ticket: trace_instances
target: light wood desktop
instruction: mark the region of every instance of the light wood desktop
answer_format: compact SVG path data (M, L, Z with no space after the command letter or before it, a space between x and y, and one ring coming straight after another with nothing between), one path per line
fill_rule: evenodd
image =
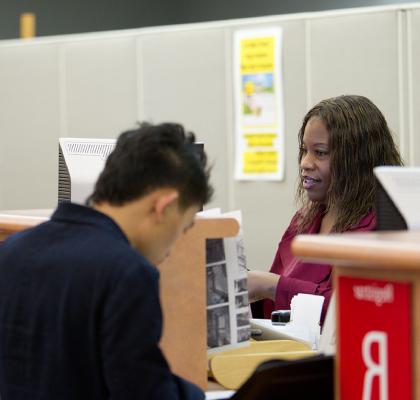
M413 374L412 378L413 386L412 391L414 399L420 399L420 232L398 231L400 232L378 232L354 234L328 235L302 235L297 237L292 245L293 253L300 258L311 261L322 262L333 265L334 281L336 285L340 276L407 282L411 284L411 295L412 363ZM337 326L337 339L339 345L341 327ZM340 360L337 356L336 372L340 367ZM398 315L392 316L398 324ZM340 295L338 291L337 295L338 299ZM341 384L337 381L337 387Z
M0 211L0 241L5 240L8 236L12 234L36 225L49 219L49 218L53 210L47 209L42 209L38 210L14 210Z

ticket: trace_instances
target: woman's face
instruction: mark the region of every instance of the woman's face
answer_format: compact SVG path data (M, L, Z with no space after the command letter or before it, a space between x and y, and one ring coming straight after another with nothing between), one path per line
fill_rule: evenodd
M307 192L308 198L312 201L327 204L327 193L331 183L330 164L330 160L329 133L321 119L318 117L311 117L307 123L304 131L303 144L301 151L302 156L300 164L302 179L302 187Z

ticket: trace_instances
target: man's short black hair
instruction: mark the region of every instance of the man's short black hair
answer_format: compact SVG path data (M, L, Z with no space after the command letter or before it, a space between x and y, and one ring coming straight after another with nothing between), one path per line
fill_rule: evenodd
M182 125L173 123L165 123L157 125L142 123L139 128L122 133L119 137L114 151L109 155L104 168L96 183L94 191L88 200L89 204L107 202L113 205L121 205L139 198L158 188L170 187L179 190L179 205L184 209L194 205L203 205L210 200L213 190L209 182L209 170L206 166L206 157L204 152L200 155L195 144L195 134L185 131Z

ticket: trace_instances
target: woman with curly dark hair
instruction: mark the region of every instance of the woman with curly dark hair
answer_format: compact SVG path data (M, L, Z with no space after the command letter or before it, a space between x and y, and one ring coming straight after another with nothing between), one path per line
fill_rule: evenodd
M280 243L270 272L250 271L248 277L250 301L264 300L264 317L269 318L272 311L276 309L289 309L292 297L298 293L323 295L325 299L322 320L327 309L332 289L331 265L314 264L298 260L291 252L291 242L297 234L335 233L374 230L376 223L374 210L375 192L375 180L372 168L382 165L402 165L402 161L386 121L380 110L365 96L345 95L324 100L315 105L305 116L298 135L300 168L297 195L299 209L293 218Z

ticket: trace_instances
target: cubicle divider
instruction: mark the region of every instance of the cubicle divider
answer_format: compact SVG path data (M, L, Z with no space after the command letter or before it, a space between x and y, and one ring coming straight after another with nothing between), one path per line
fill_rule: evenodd
M53 208L57 201L58 137L84 137L113 138L142 119L154 122L179 121L195 132L205 148L214 167L211 175L217 193L212 204L227 209L242 208L245 241L250 268L265 269L270 265L278 241L294 211L294 192L297 174L297 134L305 111L320 99L341 94L359 94L369 96L384 113L395 135L407 165L420 163L420 91L420 4L364 8L153 28L62 36L21 41L13 40L0 42L0 209ZM283 31L283 53L281 57L281 75L284 83L286 172L284 182L236 182L233 178L234 153L233 76L232 48L233 34L238 29L269 26L281 27Z

